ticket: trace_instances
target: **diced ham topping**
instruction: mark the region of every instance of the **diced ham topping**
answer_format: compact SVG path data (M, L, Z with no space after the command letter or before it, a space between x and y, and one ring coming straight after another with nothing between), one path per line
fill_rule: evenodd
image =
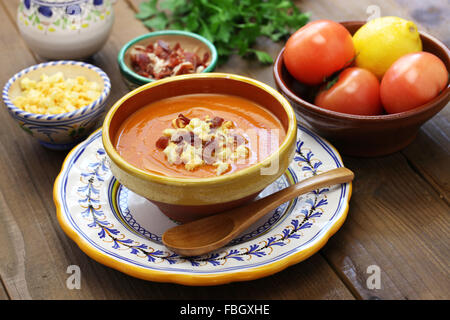
M207 53L201 58L195 53L184 51L180 44L178 42L171 48L167 42L159 40L145 47L140 45L136 45L131 49L130 54L131 62L133 70L140 75L148 78L157 79L161 79L170 76L202 72L209 64L210 55Z

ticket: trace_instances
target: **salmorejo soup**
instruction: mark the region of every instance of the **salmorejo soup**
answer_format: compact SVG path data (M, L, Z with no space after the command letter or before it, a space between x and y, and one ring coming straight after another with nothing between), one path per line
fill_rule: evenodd
M173 177L193 177L198 178L218 176L230 173L248 167L265 159L278 149L286 135L285 129L278 118L267 109L254 102L238 96L219 94L200 93L183 95L159 100L139 109L126 118L120 126L114 138L114 145L119 154L128 162L140 169L156 174Z

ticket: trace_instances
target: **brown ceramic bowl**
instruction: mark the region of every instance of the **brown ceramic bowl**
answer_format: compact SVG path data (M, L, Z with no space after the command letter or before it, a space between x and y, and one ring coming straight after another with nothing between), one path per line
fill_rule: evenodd
M106 116L102 132L103 144L111 162L111 171L118 181L129 189L153 202L164 213L170 218L183 223L190 221L238 206L254 198L264 189L284 173L294 157L297 128L295 113L288 101L278 92L269 86L256 80L232 74L216 73L199 73L188 75L170 77L144 85L126 95L115 103ZM180 178L161 175L140 169L127 162L117 151L113 144L114 138L124 120L138 109L158 100L182 95L199 93L212 93L233 95L253 101L272 112L280 121L286 133L286 137L277 150L267 158L260 162L232 173L219 176L204 178ZM275 160L278 164L271 174L263 174L261 169L271 167Z
M284 47L279 54L274 65L273 72L276 85L279 91L290 101L304 125L330 141L339 149L341 153L346 155L370 157L386 155L400 150L413 141L421 125L431 118L447 105L450 99L450 84L445 88L439 95L429 102L412 110L400 113L371 116L352 115L328 110L317 106L311 103L318 88L309 87L296 81L287 71L283 62ZM440 58L444 63L450 72L450 53L448 48L438 40L420 31L424 51L430 52ZM366 22L357 21L341 23L352 35Z

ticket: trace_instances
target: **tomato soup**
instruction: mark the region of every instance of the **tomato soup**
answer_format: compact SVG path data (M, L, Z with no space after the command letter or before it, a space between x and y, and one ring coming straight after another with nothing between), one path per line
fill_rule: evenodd
M160 175L183 178L190 177L199 178L212 177L233 172L248 167L265 159L278 149L285 137L286 133L278 118L265 108L249 100L236 96L216 94L191 94L164 99L150 104L138 110L127 118L121 125L114 139L115 148L125 160L138 168ZM204 154L209 149L208 157ZM183 137L189 137L183 141Z

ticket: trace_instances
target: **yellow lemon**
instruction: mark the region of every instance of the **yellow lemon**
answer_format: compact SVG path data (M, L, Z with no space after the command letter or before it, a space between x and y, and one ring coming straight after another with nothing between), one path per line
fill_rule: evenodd
M397 59L406 54L413 52L417 52L422 50L422 45L419 33L416 25L412 22L401 18L388 16L375 19L368 22L359 29L353 36L353 41L357 55L355 60L356 66L367 69L372 72L377 76L381 78L387 70Z

